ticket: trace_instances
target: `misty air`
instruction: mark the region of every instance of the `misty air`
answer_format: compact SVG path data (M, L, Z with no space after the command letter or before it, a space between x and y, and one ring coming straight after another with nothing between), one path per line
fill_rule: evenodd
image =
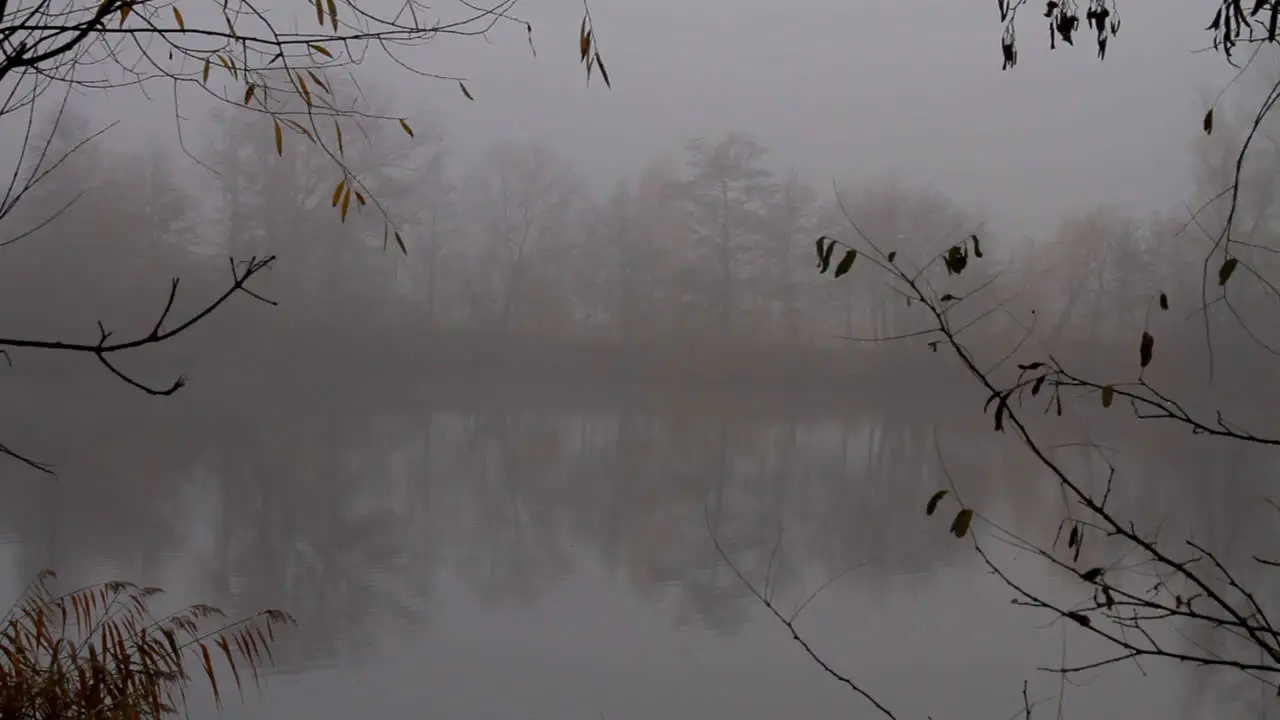
M549 0L0 0L0 720L264 719L610 720L1280 718L1280 495L1268 486L1280 446L1280 211L1280 0L841 2Z

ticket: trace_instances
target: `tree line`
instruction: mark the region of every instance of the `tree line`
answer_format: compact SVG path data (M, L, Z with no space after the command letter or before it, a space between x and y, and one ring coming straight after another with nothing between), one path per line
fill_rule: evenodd
M277 155L274 137L259 118L226 110L216 115L202 145L192 149L196 161L155 148L115 149L108 134L76 147L98 129L73 106L54 127L53 148L77 148L5 222L10 233L38 225L37 231L6 248L4 293L16 327L57 335L91 332L98 318L144 323L138 311L155 303L173 274L189 284L221 282L226 257L278 255L283 262L262 279L262 295L279 301L288 325L330 333L391 326L409 334L464 329L547 337L616 339L649 342L687 338L739 338L782 344L832 344L846 337L887 337L912 330L912 310L890 283L824 283L814 276L814 238L839 232L847 214L906 259L925 260L941 238L974 236L995 260L973 270L998 287L1006 304L1037 309L1039 337L1054 343L1123 341L1157 292L1187 298L1197 281L1193 250L1198 241L1181 206L1151 218L1112 205L1069 214L1034 237L1001 237L988 227L988 215L926 186L875 178L833 191L793 170L745 131L694 139L611 183L593 183L549 142L497 140L468 163L451 152L442 126L373 124L346 132L341 173L320 148L299 145ZM404 235L355 219L373 211L374 192ZM1194 150L1202 168L1221 163L1226 147L1203 141ZM986 320L983 333L1017 332L997 317ZM244 313L223 329L256 323ZM350 190L353 174L369 192ZM380 104L386 91L366 90Z

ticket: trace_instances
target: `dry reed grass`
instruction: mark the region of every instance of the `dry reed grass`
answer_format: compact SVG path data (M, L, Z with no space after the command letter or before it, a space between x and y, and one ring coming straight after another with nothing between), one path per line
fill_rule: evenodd
M159 718L184 712L193 672L206 678L220 707L222 700L217 664L224 660L239 690L244 673L258 683L262 666L273 661L270 650L276 626L296 624L293 618L280 610L267 610L238 621L220 622L226 616L216 608L201 604L158 618L150 613L147 601L163 591L114 580L56 596L47 589L55 574L42 571L0 622L0 720L103 720ZM212 619L216 627L204 628Z

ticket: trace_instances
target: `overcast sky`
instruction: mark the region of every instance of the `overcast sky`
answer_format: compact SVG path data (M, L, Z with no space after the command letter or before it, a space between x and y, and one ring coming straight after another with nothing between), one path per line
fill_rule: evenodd
M1029 5L1020 25L1020 64L1011 72L1001 72L997 4L928 0L800 0L788 3L753 0L592 0L592 12L615 88L586 87L578 66L576 35L583 5L577 0L523 0L519 11L534 24L539 56L533 59L521 31L511 26L494 34L490 44L459 40L436 50L449 71L466 73L478 101L468 103L452 85L423 86L421 90L447 121L453 142L473 146L495 137L535 136L552 139L589 171L607 175L630 169L693 135L735 129L750 132L772 149L774 163L797 167L824 184L834 175L860 177L889 173L932 185L959 200L981 203L1008 224L1033 228L1035 222L1078 206L1113 201L1154 210L1181 202L1189 194L1187 145L1201 124L1203 90L1230 79L1229 69L1218 54L1190 52L1208 42L1209 5L1203 0L1180 0L1120 7L1123 25L1104 62L1098 62L1091 37L1074 47L1049 52L1047 28Z
M476 101L467 101L452 82L426 80L372 61L357 70L358 79L393 86L408 112L432 111L443 120L450 144L465 156L496 139L540 138L551 141L602 185L667 151L678 151L688 137L734 130L750 133L770 148L774 167L799 169L823 187L835 177L854 180L891 174L987 209L990 221L1005 230L1034 233L1072 209L1113 201L1144 212L1175 208L1192 198L1188 146L1200 128L1205 93L1222 87L1232 74L1219 53L1192 53L1207 43L1208 0L1178 0L1119 7L1123 24L1103 63L1097 60L1092 38L1081 37L1077 47L1049 51L1047 29L1035 3L1026 7L1020 26L1020 65L1002 72L997 5L946 0L797 0L788 3L753 0L592 0L592 12L614 88L585 84L576 46L583 6L580 0L521 0L517 13L533 23L537 57L531 55L523 28L507 24L485 38L445 38L415 51L414 64L423 69L466 77ZM93 101L135 115L139 98L132 92ZM165 107L150 119L172 127L172 100L160 95Z

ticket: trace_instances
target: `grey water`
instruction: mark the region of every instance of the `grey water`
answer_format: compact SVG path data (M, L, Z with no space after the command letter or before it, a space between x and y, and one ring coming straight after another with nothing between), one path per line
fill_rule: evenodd
M467 719L876 718L875 710L820 668L723 561L712 539L784 615L810 600L794 623L816 653L903 718L1004 718L1024 716L1024 684L1034 717L1129 718L1203 717L1256 710L1258 688L1165 662L1118 664L1069 679L1037 668L1085 661L1107 650L1044 612L1012 605L1013 592L982 565L971 544L948 535L946 517L925 517L924 501L950 478L967 502L1021 536L1049 544L1062 510L1062 499L1015 446L994 436L977 409L943 421L863 407L856 414L719 412L713 407L636 408L620 399L616 407L582 410L477 403L477 407L366 413L340 409L289 420L208 420L204 433L173 429L191 439L157 454L156 435L137 429L109 441L81 443L85 472L0 485L0 538L7 600L40 568L55 568L66 587L115 578L163 586L171 603L209 602L236 616L267 607L286 609L300 624L280 634L275 663L261 688L226 694L222 718L430 717ZM1255 511L1246 486L1205 492L1204 469L1217 455L1181 445L1135 459L1119 498L1140 519L1190 523L1223 547L1255 548L1266 521L1242 522ZM1078 581L988 537L985 546L1024 583L1053 598L1079 594ZM209 698L196 694L192 713L212 718Z

